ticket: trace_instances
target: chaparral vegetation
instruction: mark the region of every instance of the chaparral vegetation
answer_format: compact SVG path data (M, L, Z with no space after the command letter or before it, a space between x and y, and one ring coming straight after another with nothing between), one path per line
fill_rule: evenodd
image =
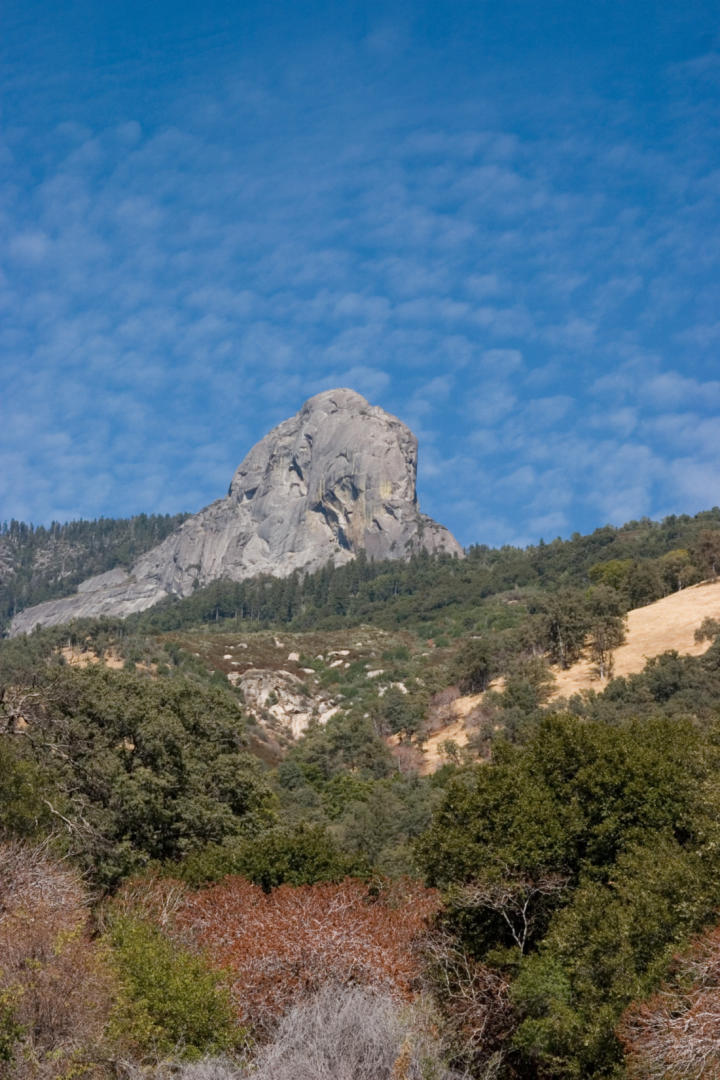
M301 577L222 582L128 619L86 621L0 642L0 1075L11 1080L140 1077L192 1080L618 1080L716 1078L720 1069L720 620L699 614L692 650L668 649L613 678L630 611L714 582L720 563L720 510L695 516L638 522L523 550L471 548L465 559L420 554L406 563L365 560ZM134 556L169 531L163 518L89 528L30 531L13 523L0 538L16 562L3 593L6 618L22 605L69 591L88 549L98 571ZM561 696L562 679L583 662L593 682ZM70 573L56 574L47 550L62 547Z

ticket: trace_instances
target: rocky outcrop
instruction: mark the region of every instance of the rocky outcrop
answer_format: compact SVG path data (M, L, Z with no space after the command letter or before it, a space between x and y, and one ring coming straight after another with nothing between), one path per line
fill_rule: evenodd
M463 554L459 545L446 529L419 512L416 495L417 440L403 423L350 389L338 389L319 394L305 402L298 414L274 428L249 453L235 473L227 495L190 518L158 546L140 557L129 571L116 569L83 582L75 595L30 607L13 618L10 634L26 632L38 625L57 625L78 617L125 616L145 609L171 595L186 597L196 588L221 578L240 580L262 573L284 576L296 570L310 572L332 562L339 566L364 550L371 559L403 558L420 549Z
M338 706L328 693L310 693L297 675L285 670L251 669L242 674L231 672L227 677L231 684L241 689L246 713L262 727L274 729L287 738L298 739L313 721L323 724L338 711Z

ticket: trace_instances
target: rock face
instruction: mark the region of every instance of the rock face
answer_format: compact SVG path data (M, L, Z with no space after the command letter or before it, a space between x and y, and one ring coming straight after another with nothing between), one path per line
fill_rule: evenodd
M230 673L227 678L233 686L240 686L243 692L243 701L246 713L260 725L266 728L271 727L287 738L298 739L313 720L323 724L339 710L328 693L310 696L297 675L285 670L250 669L243 674Z
M251 450L235 472L227 495L189 519L158 546L140 557L128 572L118 568L83 582L74 596L37 605L17 614L10 627L11 635L30 631L37 625L57 625L78 617L123 616L146 609L169 595L188 596L196 588L221 578L240 580L262 573L285 576L296 570L311 572L331 562L339 566L364 550L371 559L404 558L418 550L463 554L459 545L446 529L419 512L416 495L417 439L403 423L350 389L338 389L319 394L305 402L298 414L277 426Z

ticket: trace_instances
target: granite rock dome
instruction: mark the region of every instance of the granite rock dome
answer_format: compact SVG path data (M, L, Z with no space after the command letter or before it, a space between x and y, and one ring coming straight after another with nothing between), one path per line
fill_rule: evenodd
M145 609L170 595L187 596L196 588L222 578L240 580L262 573L285 576L296 570L311 572L331 562L339 566L364 550L371 559L406 558L416 550L462 554L462 548L446 529L418 511L416 491L417 440L405 424L350 389L335 389L311 397L296 415L278 425L252 448L234 474L227 495L190 518L158 546L140 557L128 571L118 568L83 582L75 595L33 606L14 616L10 634L26 633L38 625L57 625L78 617L123 616Z

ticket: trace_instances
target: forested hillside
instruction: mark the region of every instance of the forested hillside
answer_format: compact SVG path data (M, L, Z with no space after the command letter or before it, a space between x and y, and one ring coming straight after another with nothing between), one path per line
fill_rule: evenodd
M72 593L80 582L91 576L119 566L129 566L137 556L159 543L185 520L187 515L151 515L141 514L129 519L102 519L90 521L76 521L64 524L53 522L49 527L28 525L14 520L0 524L0 625L5 626L16 612L31 605Z
M264 575L239 583L220 581L199 590L183 601L167 601L133 619L134 627L151 630L168 630L228 618L260 624L289 624L298 629L347 625L364 621L386 626L431 624L435 619L462 625L480 602L492 595L513 590L556 590L561 587L584 588L590 583L610 585L623 595L626 609L635 608L701 579L720 565L720 508L693 515L673 515L658 523L645 518L617 528L606 525L591 534L524 548L471 546L464 559L420 553L409 560L371 561L362 556L340 568L329 567L309 575L294 574L284 579ZM105 519L35 528L14 521L0 531L0 593L5 621L16 611L47 598L71 594L82 579L116 566L126 566L177 527L186 516L140 516L124 520Z
M658 523L646 519L617 528L607 526L591 534L520 549L509 547L494 549L481 545L470 546L465 559L421 553L407 561L372 562L362 557L340 568L328 568L304 577L296 574L286 579L263 577L240 583L217 582L181 601L165 603L135 618L134 625L147 629L166 630L223 619L262 624L287 624L296 629L349 625L365 621L382 626L443 627L471 627L476 609L487 597L512 591L528 593L606 584L621 594L626 610L652 601L679 587L700 580L720 564L720 510L716 509L693 516L674 516Z
M75 624L0 642L0 1066L11 1079L66 1076L291 1080L313 1059L315 1074L364 1080L567 1080L717 1076L720 1056L702 1017L720 1015L716 970L720 888L719 788L720 622L698 619L701 655L660 654L639 673L612 679L612 659L630 609L718 575L720 510L699 515L638 523L522 550L471 548L464 559L418 557L407 563L356 562L304 578L224 583L128 620ZM426 739L460 693L475 694L475 722L467 747L447 746L440 769L427 776L421 768ZM551 704L553 677L580 654L598 666L597 688ZM305 717L294 738L286 725L291 706Z

